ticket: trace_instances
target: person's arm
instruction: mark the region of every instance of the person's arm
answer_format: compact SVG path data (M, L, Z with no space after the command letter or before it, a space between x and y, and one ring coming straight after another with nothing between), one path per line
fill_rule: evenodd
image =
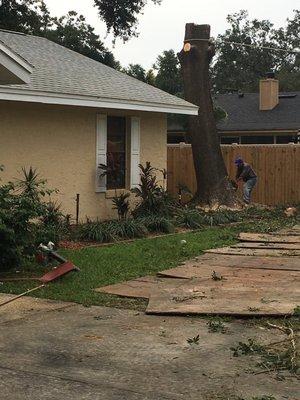
M241 173L239 178L242 179L243 179L248 176L251 168L250 165L246 165L246 167L245 165Z
M237 167L236 178L237 183L239 180L241 180L241 176L243 169L243 167Z

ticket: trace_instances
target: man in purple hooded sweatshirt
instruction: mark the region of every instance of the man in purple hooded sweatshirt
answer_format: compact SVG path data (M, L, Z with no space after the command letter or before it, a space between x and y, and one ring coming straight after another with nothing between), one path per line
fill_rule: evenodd
M236 181L242 181L244 182L243 191L243 198L245 203L249 205L251 198L251 193L257 182L257 175L253 169L252 166L247 163L243 161L241 157L238 157L235 161L235 165L237 166Z

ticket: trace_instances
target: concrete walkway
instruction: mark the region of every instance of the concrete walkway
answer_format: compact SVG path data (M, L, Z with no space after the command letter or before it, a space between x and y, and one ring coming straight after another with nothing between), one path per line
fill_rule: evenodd
M69 400L180 400L234 400L238 397L249 400L254 396L273 395L277 400L284 399L294 400L298 398L300 385L295 379L288 377L283 381L279 381L269 374L252 374L248 371L256 368L257 360L248 356L240 357L233 357L230 348L249 338L256 338L263 343L282 339L281 334L275 331L273 336L269 331L261 329L259 325L251 326L245 321L237 321L226 324L230 332L226 334L208 332L207 320L199 318L149 316L133 311L99 307L85 308L79 305L25 298L0 308L0 400L54 400L58 399ZM187 339L200 334L199 344L189 345ZM4 300L8 295L1 295L0 300Z

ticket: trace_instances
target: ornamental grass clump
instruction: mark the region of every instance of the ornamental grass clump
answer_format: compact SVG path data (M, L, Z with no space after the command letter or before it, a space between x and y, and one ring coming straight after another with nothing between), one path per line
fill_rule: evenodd
M207 220L204 214L196 209L185 207L187 208L178 209L175 216L175 221L178 226L190 229L198 229L202 227L203 225L207 225Z
M79 240L95 242L103 243L112 242L118 239L115 233L111 222L107 222L93 221L87 220L87 222L79 225L77 229L76 236Z
M77 229L76 238L80 240L102 243L114 242L123 239L141 238L146 236L148 233L148 231L144 224L141 221L133 219L127 219L125 220L114 220L101 222L99 221L91 221L89 220L85 223L80 225Z
M171 220L162 216L156 215L150 215L140 219L141 223L146 227L149 232L159 232L169 234L174 232L175 231L175 227Z

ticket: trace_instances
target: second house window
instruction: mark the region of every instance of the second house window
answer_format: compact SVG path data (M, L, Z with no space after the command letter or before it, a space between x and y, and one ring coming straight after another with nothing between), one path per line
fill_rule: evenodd
M108 116L107 119L107 183L107 189L119 189L125 188L126 162L126 117L118 117Z

